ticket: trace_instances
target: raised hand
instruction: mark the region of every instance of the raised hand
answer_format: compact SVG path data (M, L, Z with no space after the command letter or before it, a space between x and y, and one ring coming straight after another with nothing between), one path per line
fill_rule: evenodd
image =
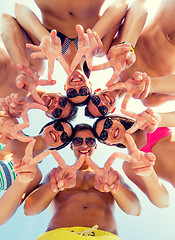
M47 107L37 103L32 103L28 102L21 97L21 95L13 93L11 95L6 97L7 98L1 98L0 101L0 105L6 114L7 114L12 118L18 118L22 117L24 122L27 122L29 125L29 120L27 112L30 109L39 109L45 111L49 110L47 108Z
M134 124L133 124L131 128L126 131L128 134L132 134L133 133L137 130L139 129L144 130L150 133L154 132L157 128L158 126L158 122L159 118L158 115L156 115L152 109L148 108L139 114L134 113L126 110L127 109L121 109L121 112L126 115L130 117L135 119L136 120Z
M114 84L108 88L111 92L111 90L123 89L127 92L126 93L122 102L122 108L126 108L129 101L131 97L142 100L148 96L150 87L151 81L150 77L145 73L139 72L135 72L132 77L123 82L120 82L120 81Z
M5 144L10 140L16 139L23 142L28 142L32 140L32 138L24 135L21 131L27 127L28 127L28 123L26 122L25 122L21 124L17 124L11 119L7 117L1 117L0 120L0 142Z
M135 62L136 58L134 53L130 51L131 49L131 45L127 43L122 43L124 44L119 44L115 46L111 47L107 55L107 57L109 61L105 63L99 65L93 66L92 71L107 69L112 67L114 72L111 78L107 83L106 86L108 87L114 84L118 78L120 73L128 68Z
M43 100L41 99L36 90L36 87L39 85L44 85L42 86L48 85L52 85L56 83L53 79L52 81L46 80L39 80L39 76L35 68L29 65L18 64L17 67L22 72L17 76L16 80L16 84L18 88L23 88L31 92L31 94L34 100L40 104L44 104Z
M29 142L25 150L25 154L21 161L15 164L14 165L14 169L13 169L18 176L18 179L20 182L27 183L31 182L35 177L37 169L36 167L38 163L51 153L51 150L48 150L41 153L34 158L33 157L33 148L36 141L34 138L31 142Z
M133 171L136 175L143 176L150 176L153 171L153 167L155 163L156 158L154 154L150 152L148 153L143 152L138 150L136 145L132 137L127 133L126 132L125 136L128 143L128 151L129 155L127 154L122 153L123 157L122 155L121 158L130 163Z
M76 67L84 56L86 58L87 64L90 70L92 69L93 61L93 56L94 56L98 55L101 51L103 47L102 41L96 32L93 32L89 29L88 28L85 34L83 27L81 25L77 25L76 28L78 36L78 50L70 66L70 71L73 72Z
M54 150L52 153L53 156L59 165L56 169L55 167L51 172L50 177L53 191L56 192L59 190L59 191L63 191L65 189L74 187L76 184L76 171L81 167L84 162L85 158L85 155L81 155L77 162L74 165L70 166L66 165L65 161L62 158L58 153L58 152Z
M120 182L120 176L118 172L111 167L112 164L116 158L121 156L121 153L113 153L106 162L103 168L101 168L95 164L89 156L86 156L86 161L90 167L95 173L95 178L94 187L98 190L102 192L107 192L112 191L110 192L116 193Z
M27 48L29 48L35 52L31 54L31 57L36 58L44 58L48 59L48 82L52 82L52 76L54 68L54 62L56 58L60 63L64 69L67 74L69 75L70 73L69 67L62 54L62 50L61 41L59 37L57 37L57 32L56 30L52 30L50 34L50 36L44 36L39 46L38 46L31 44L26 44Z

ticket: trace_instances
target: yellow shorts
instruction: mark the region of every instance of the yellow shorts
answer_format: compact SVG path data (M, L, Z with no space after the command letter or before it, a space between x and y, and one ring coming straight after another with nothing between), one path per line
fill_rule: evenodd
M60 228L50 231L46 232L38 237L36 240L122 240L116 235L112 234L112 233L100 230L94 230L90 228L84 227L72 227L68 228Z

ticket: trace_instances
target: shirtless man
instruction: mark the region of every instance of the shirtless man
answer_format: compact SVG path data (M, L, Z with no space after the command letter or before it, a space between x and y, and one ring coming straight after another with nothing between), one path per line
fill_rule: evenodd
M174 76L175 68L175 39L174 35L175 31L174 20L175 0L162 0L160 5L155 16L144 29L141 34L139 38L135 47L136 58L136 62L129 68L121 73L119 77L121 81L124 81L131 77L136 71L145 72L151 77L152 82L160 80L165 80L170 78L175 80L175 74ZM167 101L171 100L175 100L175 98L172 93L172 95L163 94L158 94L155 91L143 100L144 106L157 106ZM99 66L94 68L94 70L104 69L112 65L111 59L108 64ZM108 88L115 82L112 80L107 83ZM112 53L112 48L108 53L108 58ZM114 44L116 44L121 40L117 40ZM162 81L162 85L165 81ZM114 86L112 89L116 88ZM164 92L161 90L162 93Z
M58 235L63 239L71 239L72 234L71 230L78 232L82 232L98 224L99 229L106 231L105 234L108 234L106 240L110 234L112 239L120 239L115 235L110 233L117 234L117 230L116 223L114 219L114 213L113 208L115 200L120 207L120 208L128 214L135 215L140 215L140 205L136 196L123 180L119 173L111 168L111 165L115 158L121 154L112 155L102 169L93 166L91 156L96 147L95 139L91 127L86 124L80 124L75 127L75 135L71 147L77 160L77 162L71 167L66 165L63 159L59 156L57 152L54 152L53 155L59 164L58 168L52 170L50 175L44 183L39 186L39 188L28 197L25 204L25 214L30 215L38 214L48 207L50 202L54 210L54 213L45 233L38 238L37 240L46 238L54 234ZM101 231L96 231L94 227L91 231L95 230L95 236L104 235ZM96 177L89 165L90 163L96 172ZM62 228L66 228L67 231L62 235ZM106 175L106 180L101 176Z

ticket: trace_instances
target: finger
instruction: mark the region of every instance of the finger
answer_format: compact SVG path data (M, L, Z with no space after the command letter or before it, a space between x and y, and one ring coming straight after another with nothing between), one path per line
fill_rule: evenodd
M35 144L36 140L34 138L32 141L27 144L25 151L25 156L23 157L28 158L33 158L33 148Z
M111 168L111 166L116 158L118 157L118 153L113 153L108 159L105 164L104 167L104 169L106 172L110 170L109 169Z
M52 77L54 69L54 65L55 59L53 59L49 58L48 61L48 81L51 82L52 81Z
M29 118L28 114L26 110L24 110L21 114L22 120L23 118L24 123L27 123L28 125L27 127L29 127L29 122Z
M111 63L109 62L105 62L107 63L100 64L92 67L92 71L102 70L112 67Z
M57 182L55 176L56 168L53 168L50 173L50 179L53 192L57 192L58 191Z
M132 96L132 93L128 91L125 95L122 102L121 108L124 110L127 108L128 103ZM125 113L125 115L126 115L126 114Z
M34 138L26 136L22 133L17 133L16 135L16 139L22 142L29 142Z
M80 61L82 57L82 56L79 52L78 50L70 66L70 72L73 72L76 67Z
M98 173L102 170L101 169L97 164L93 162L91 158L88 156L86 156L86 161L90 167L94 172Z
M93 59L91 55L92 54L87 53L86 56L87 65L90 70L92 69L93 65Z
M113 74L110 80L106 83L106 87L109 87L115 83L118 78L118 77L120 73L121 72L115 69Z
M141 100L145 99L148 95L150 91L151 82L151 78L149 77L148 77L145 84L145 90L141 93L140 98Z
M68 75L70 75L71 72L70 71L69 66L62 55L60 56L58 57L60 58L57 58L60 63L67 74Z
M36 102L42 105L44 105L44 102L38 94L35 88L32 88L30 91L33 98Z
M93 34L95 38L98 45L98 53L100 53L103 47L103 44L100 38L96 32L93 32Z
M59 165L62 169L66 167L67 167L67 166L64 160L63 159L55 149L53 152L52 150L52 154L55 159Z
M59 39L58 41L59 37L57 40L57 31L55 29L50 32L50 37L54 45L58 45L59 41L58 43ZM61 46L61 43L60 44Z
M27 127L28 127L28 123L27 122L23 122L25 123L15 125L14 128L14 130L18 132L19 131L21 131Z
M41 79L37 81L37 84L43 86L48 85L52 85L56 84L56 81L55 80L51 80L50 82L47 80L41 80Z
M133 153L134 152L138 151L137 147L132 137L132 136L127 133L125 133L125 137L128 143L128 148L129 152Z
M45 58L45 55L41 52L33 52L31 55L31 57L35 59L36 58L41 58L41 59Z
M9 108L7 103L6 103L5 99L1 98L3 99L0 99L0 103L2 108L5 113L9 115Z
M83 164L85 160L86 156L85 155L81 155L76 163L72 166L71 167L72 172L76 172L79 168L80 170L80 168Z
M26 47L34 51L40 51L40 46L35 45L28 43L27 42Z
M123 108L121 108L121 112L125 115L130 117L134 119L137 119L138 116L139 115L133 112L131 112Z
M78 40L79 42L84 40L85 39L84 34L84 30L82 26L78 24L77 26L76 24L76 29L78 37Z
M126 132L126 133L131 134L135 132L139 129L139 126L136 121L131 127L132 128L129 128Z
M33 161L36 165L37 164L50 154L52 151L50 150L46 150L48 151L45 151L36 156Z
M156 156L152 153L150 152L145 154L146 158L150 161L154 161L153 162L156 160Z
M27 112L29 109L38 109L42 110L46 112L48 109L47 107L37 103L28 103L26 108Z

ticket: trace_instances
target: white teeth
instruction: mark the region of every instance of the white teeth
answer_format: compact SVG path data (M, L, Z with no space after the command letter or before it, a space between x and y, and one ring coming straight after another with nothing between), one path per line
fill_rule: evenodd
M56 141L56 137L55 136L51 131L50 134L54 141Z
M114 137L115 139L118 135L119 131L118 128L115 132Z
M87 150L85 151L81 150L83 151L81 151L79 152L84 154L89 152Z
M48 104L48 107L50 107L51 103L52 105L53 100L51 98Z
M79 78L76 78L72 79L72 82L79 82L83 81Z
M111 103L111 100L109 96L105 94L104 96L106 100L110 103Z

